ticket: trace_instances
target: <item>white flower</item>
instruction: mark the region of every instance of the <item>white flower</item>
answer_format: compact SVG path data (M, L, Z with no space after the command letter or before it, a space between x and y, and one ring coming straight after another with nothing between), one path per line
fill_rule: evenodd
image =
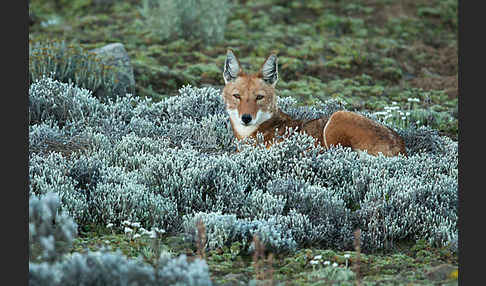
M379 116L383 115L387 115L388 113L384 111L377 111L379 112L375 112L374 115Z
M128 227L125 227L124 230L125 233L130 233L134 231L130 228Z
M401 108L398 106L390 106L392 107L388 106L385 106L384 109L388 111L393 110L397 110Z
M151 231L150 233L149 231L150 237L151 238L157 238L157 235L155 231Z
M319 261L313 260L312 261L311 259L310 264L313 265L319 264Z
M136 222L132 223L131 222L131 226L137 228L139 228L141 226L140 223Z
M113 223L109 223L105 226L108 228L112 228L113 227Z
M152 231L156 231L154 232L161 234L165 233L165 230L164 229L160 229L156 227L154 227L153 226Z
M136 238L142 237L141 236L141 235L137 233L138 234L133 235L134 240Z
M334 267L338 267L338 263L335 262L331 265Z
M350 254L344 254L344 256L346 259L350 258Z
M314 259L319 260L323 259L322 258L322 255L318 255L314 257Z
M323 264L327 266L328 265L330 265L330 261L324 261L324 263Z
M131 225L131 222L127 220L126 220L122 222L122 225Z
M410 102L420 102L420 99L416 98L408 98L407 101Z

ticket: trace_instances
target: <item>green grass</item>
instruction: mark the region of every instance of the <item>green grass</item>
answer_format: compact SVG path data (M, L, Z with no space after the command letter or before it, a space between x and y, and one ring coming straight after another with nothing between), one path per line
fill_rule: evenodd
M177 90L185 84L223 86L222 69L227 47L234 49L244 68L256 71L271 51L278 51L280 79L277 86L280 96L292 96L302 105L311 105L330 98L341 99L349 109L357 111L382 111L390 105L411 113L410 120L420 120L456 140L458 136L457 99L457 81L451 96L447 79L457 75L457 22L457 1L394 1L390 0L296 1L267 0L263 1L236 1L227 23L224 42L207 46L203 41L163 41L153 36L139 12L141 1L113 1L112 5L100 6L89 0L59 1L38 0L31 3L29 10L35 14L37 21L29 30L29 40L36 41L47 38L61 40L78 45L87 50L101 47L109 43L120 42L124 44L134 69L137 96L152 98L157 101L177 94ZM423 242L410 242L410 245L396 246L388 252L362 254L360 271L363 283L386 285L398 281L404 284L429 284L426 273L431 267L444 263L458 265L457 256L446 249L435 249ZM150 262L156 251L169 251L175 255L182 253L194 255L196 248L183 242L180 237L165 236L155 250L152 239L131 239L123 234L111 233L102 227L96 227L82 231L72 250L81 252L107 245L131 257L144 256ZM303 249L294 254L274 257L274 280L291 281L298 285L320 285L318 277L321 270L309 264L313 256L320 255L344 268L344 252L321 249ZM214 281L220 283L235 277L250 280L254 276L251 255L238 252L238 246L207 253L207 259ZM443 79L446 85L425 86L419 82L429 82ZM351 255L349 263L353 266L354 252L345 252ZM410 103L409 98L418 98L419 102ZM451 279L444 282L456 284L457 280Z

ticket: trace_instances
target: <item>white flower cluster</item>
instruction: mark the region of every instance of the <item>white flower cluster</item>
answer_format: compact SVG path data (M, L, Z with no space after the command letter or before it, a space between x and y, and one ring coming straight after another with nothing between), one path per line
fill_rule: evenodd
M165 229L160 229L157 227L152 227L150 231L143 228L139 222L131 222L127 220L124 220L121 225L123 226L123 232L128 235L133 239L135 239L139 238L143 236L147 236L154 239L165 233ZM105 226L108 228L114 228L114 224L113 223L109 223Z

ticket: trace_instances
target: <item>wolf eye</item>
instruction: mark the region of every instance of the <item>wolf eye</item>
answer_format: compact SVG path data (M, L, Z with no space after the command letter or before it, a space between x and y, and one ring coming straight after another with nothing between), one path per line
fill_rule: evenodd
M257 95L256 100L260 100L264 98L264 96L262 95Z
M238 94L233 94L233 98L234 97L238 99L240 99L240 95Z

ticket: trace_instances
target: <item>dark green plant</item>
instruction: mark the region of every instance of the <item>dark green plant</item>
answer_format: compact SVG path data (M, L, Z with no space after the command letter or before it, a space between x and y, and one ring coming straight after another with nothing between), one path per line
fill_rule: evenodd
M100 58L94 53L85 51L80 45L68 44L64 41L52 40L47 41L29 42L29 84L30 84L40 79L45 75L62 82L70 83L74 83L78 86L90 90L96 96L100 90L104 90L114 98L116 97L115 87L118 80L116 77L115 68L112 66L104 64Z

